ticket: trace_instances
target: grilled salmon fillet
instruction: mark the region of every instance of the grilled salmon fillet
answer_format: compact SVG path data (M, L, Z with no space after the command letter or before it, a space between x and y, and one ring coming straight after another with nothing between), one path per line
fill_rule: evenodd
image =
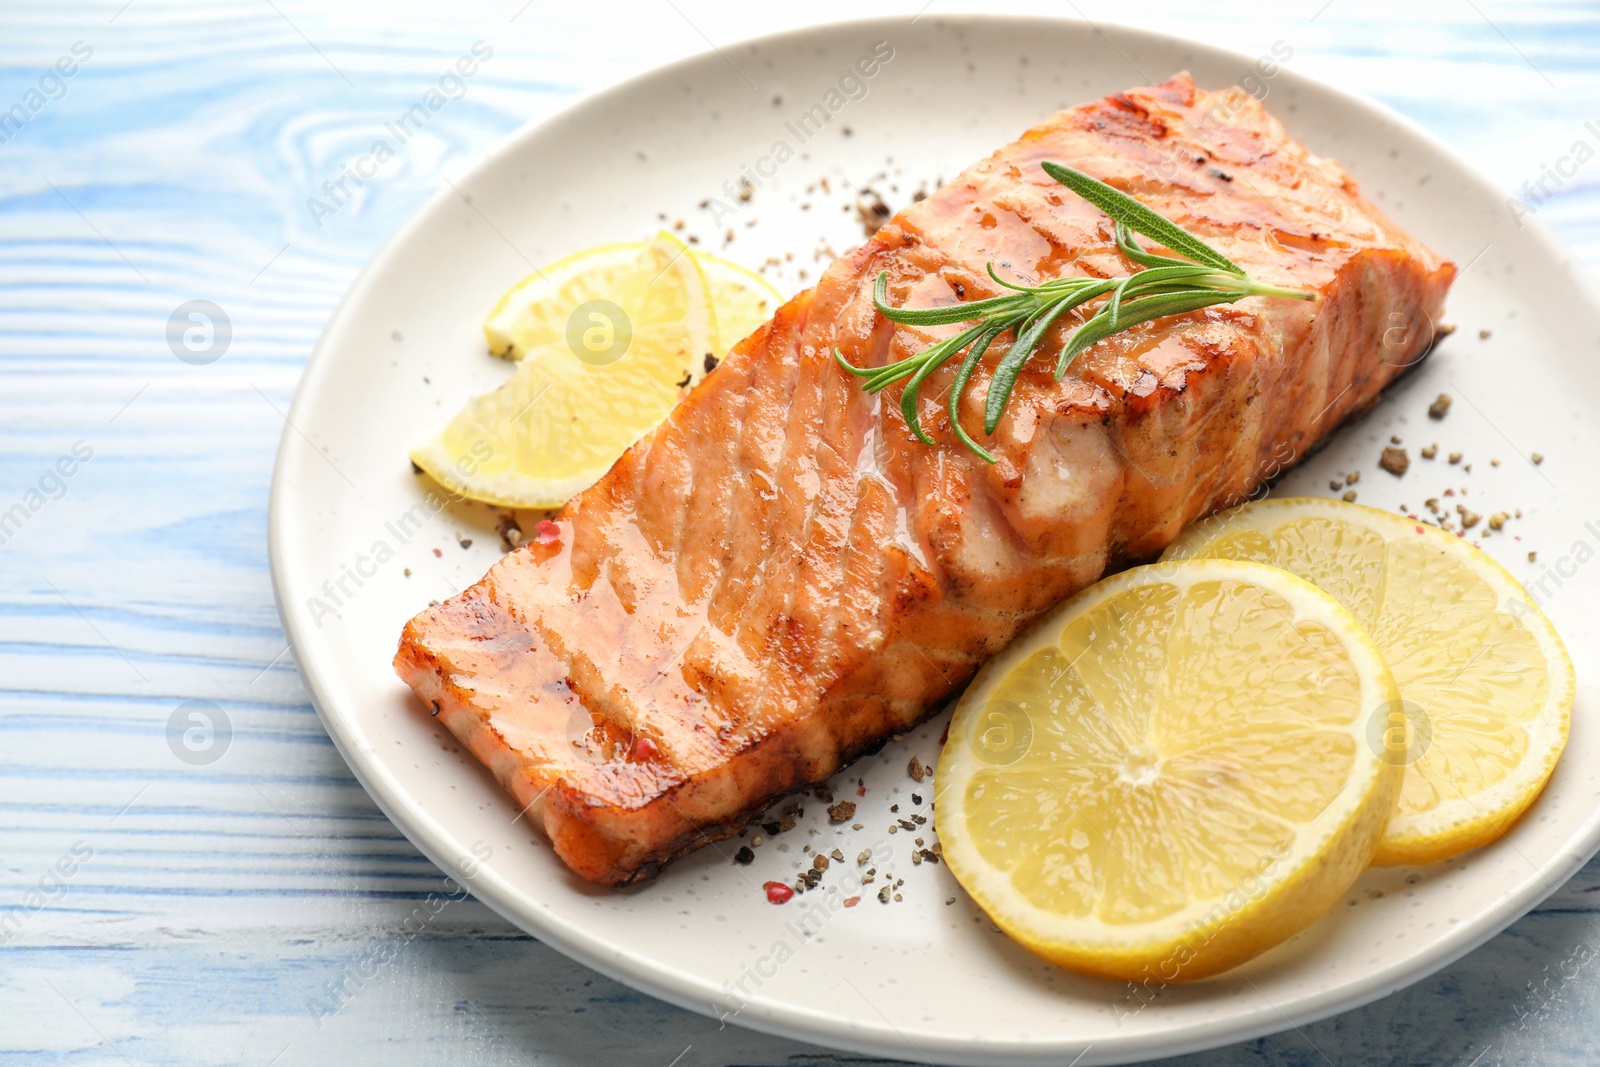
M736 347L670 416L555 518L560 538L512 551L476 585L408 622L394 666L436 716L496 775L577 875L613 885L648 876L687 851L732 834L781 795L822 779L926 717L1035 617L1122 563L1160 552L1190 520L1245 496L1375 399L1385 385L1425 353L1455 269L1380 214L1337 163L1311 154L1242 89L1205 93L1185 74L1058 113L891 220ZM938 447L915 442L900 416L898 387L873 398L830 357L835 346L857 367L907 357L960 327L896 327L873 308L873 279L887 270L891 304L921 307L998 295L984 265L1021 280L1128 273L1108 218L1047 177L1039 163L1064 162L1124 190L1207 241L1260 281L1315 290L1315 302L1257 298L1140 325L1088 349L1058 383L1051 374L1062 331L1029 361L993 438L981 434L986 377L1006 346L997 341L962 405L963 425L999 457L988 465L954 438L941 400L957 360L925 383L922 420Z

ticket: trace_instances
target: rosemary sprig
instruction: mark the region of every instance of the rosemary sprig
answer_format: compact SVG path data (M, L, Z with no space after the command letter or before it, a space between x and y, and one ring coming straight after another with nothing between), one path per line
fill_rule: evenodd
M887 303L887 271L878 274L873 299L880 313L897 324L924 326L976 322L966 329L914 355L880 367L855 368L835 347L834 358L844 370L863 379L863 388L874 394L901 380L910 378L901 395L901 410L907 426L923 444L935 444L921 427L918 411L919 388L926 379L955 355L966 352L947 393L951 427L965 446L989 463L996 458L968 435L959 419L959 401L985 352L999 335L1011 331L1014 339L994 369L985 404L984 431L992 436L1023 368L1050 329L1064 315L1100 297L1108 298L1073 330L1056 361L1055 378L1061 380L1074 358L1096 343L1140 323L1254 296L1314 300L1315 293L1257 282L1220 252L1128 195L1070 167L1044 161L1046 173L1113 218L1116 243L1126 258L1145 268L1120 278L1064 277L1026 288L1002 279L988 263L987 274L1009 293L983 300L932 308L895 308ZM1186 259L1145 251L1133 238L1136 231Z

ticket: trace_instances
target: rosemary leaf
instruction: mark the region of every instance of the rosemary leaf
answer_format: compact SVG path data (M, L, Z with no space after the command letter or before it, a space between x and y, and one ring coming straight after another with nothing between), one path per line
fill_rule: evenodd
M971 438L962 425L959 411L960 397L964 394L968 382L988 347L996 337L1010 327L1009 322L990 326L973 346L958 370L949 390L948 399L950 421L953 430L966 447L988 463L996 462L995 457Z
M1063 348L1055 370L1055 378L1060 381L1073 359L1090 346L1132 326L1158 318L1189 312L1240 298L1237 296L1219 296L1214 290L1196 289L1171 293L1163 293L1142 297L1122 304L1120 315L1112 315L1109 304L1077 330Z
M886 300L887 272L880 272L875 286L874 301L879 311L892 321L906 325L943 325L973 320L1006 308L1022 299L1015 295L1000 296L979 301L922 309L898 308L888 305Z
M989 327L980 323L934 346L937 354L925 362L903 391L901 399L901 412L908 426L916 437L925 444L932 445L936 444L922 429L917 408L918 392L922 382L952 356L976 342Z
M1316 293L1258 282L1227 257L1131 197L1073 168L1045 161L1044 171L1113 218L1116 246L1129 261L1145 269L1115 279L1073 275L1026 287L1000 278L991 263L985 266L992 281L1009 292L982 300L929 308L893 307L887 301L888 272L877 276L872 299L882 315L899 325L928 326L973 322L972 326L913 355L879 367L854 367L836 346L832 355L843 370L862 379L862 389L875 394L908 377L900 397L901 414L915 438L929 446L936 444L919 423L918 398L922 384L957 353L967 351L948 388L947 403L951 429L963 445L986 463L997 459L967 433L960 420L960 401L988 349L1002 333L1012 332L1013 343L997 362L985 401L984 430L993 435L1024 367L1062 316L1100 297L1109 297L1071 333L1058 356L1053 376L1059 381L1077 356L1098 342L1141 323L1254 296L1312 300ZM1186 258L1160 255L1138 245L1135 232Z
M991 381L985 405L985 432L990 434L994 432L1025 362L1031 356L1046 332L1063 314L1115 287L1114 281L1102 281L1098 285L1083 288L1060 299L1028 320L1017 333L1015 341L997 366Z
M1182 262L1169 257L1165 257L1146 251L1134 241L1133 236L1127 225L1120 220L1116 222L1114 230L1116 243L1125 256L1134 262L1149 267L1161 267Z
M1046 173L1115 220L1192 260L1241 276L1246 273L1239 266L1201 240L1121 191L1073 168L1048 161L1041 164Z

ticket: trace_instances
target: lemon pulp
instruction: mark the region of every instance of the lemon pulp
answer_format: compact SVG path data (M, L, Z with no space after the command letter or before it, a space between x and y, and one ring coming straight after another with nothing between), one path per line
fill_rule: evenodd
M1402 705L1382 711L1390 728L1408 734L1407 771L1399 805L1374 862L1385 865L1434 862L1495 840L1528 808L1552 773L1566 740L1575 685L1572 664L1552 624L1511 575L1480 550L1438 528L1360 505L1312 497L1256 502L1197 523L1170 548L1163 559L1211 557L1256 561L1289 570L1332 594L1363 624L1383 653L1401 690Z
M1171 970L1166 980L1214 973L1266 949L1319 917L1367 866L1399 789L1401 771L1365 741L1366 709L1397 696L1383 658L1353 618L1331 598L1284 571L1223 560L1126 571L1074 597L984 669L958 704L938 772L937 828L950 869L999 925L1029 948L1065 966L1128 978L1155 967Z
M518 361L511 379L496 390L470 401L435 437L411 452L411 460L454 494L510 507L553 508L595 482L628 447L659 424L688 390L735 343L775 311L778 294L759 276L723 259L700 255L664 232L650 242L603 246L570 256L537 272L506 292L483 323L491 352Z

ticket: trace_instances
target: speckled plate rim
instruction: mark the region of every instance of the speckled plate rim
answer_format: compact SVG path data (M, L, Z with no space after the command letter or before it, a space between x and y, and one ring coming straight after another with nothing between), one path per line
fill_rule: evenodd
M1368 1004L1442 969L1489 940L1546 898L1600 851L1600 811L1595 811L1567 837L1569 848L1507 889L1494 905L1403 964L1374 967L1362 977L1287 1004L1266 1003L1164 1035L1134 1035L1110 1045L1010 1036L955 1038L917 1032L914 1049L933 1062L956 1064L1124 1063L1207 1050L1304 1025ZM293 426L324 382L339 331L354 308L371 296L380 265L398 253L425 223L449 207L459 194L447 184L427 200L368 263L332 315L306 367L282 435L270 491L269 557L280 617L319 716L344 759L375 802L415 846L447 873L456 874L467 849L413 798L378 757L356 723L330 697L326 675L330 670L307 614L291 591L295 579L282 518L287 489L285 472L317 453ZM605 944L586 928L541 911L524 909L509 881L486 866L469 883L474 895L506 920L605 976L703 1016L719 990L661 960ZM901 1060L908 1051L908 1035L883 1017L851 1017L795 1005L752 1002L733 1021L751 1029L858 1053ZM537 141L547 129L637 92L652 82L678 79L705 64L724 62L718 50L693 55L582 96L551 116L509 134L455 183L461 189ZM1435 134L1375 101L1283 67L1276 76L1300 92L1319 93L1402 133L1448 162L1462 177L1498 201L1504 194ZM846 30L866 34L905 31L905 19L871 18L810 26L724 46L722 52L752 44L764 48L802 48L812 36ZM928 20L937 25L1009 25L1021 39L1032 25L1094 37L1102 30L1085 22L1016 15L942 15ZM1123 37L1249 68L1253 59L1241 53L1103 19ZM1568 262L1571 254L1536 217L1522 223L1552 262ZM1572 272L1596 322L1600 324L1600 284L1580 271Z

